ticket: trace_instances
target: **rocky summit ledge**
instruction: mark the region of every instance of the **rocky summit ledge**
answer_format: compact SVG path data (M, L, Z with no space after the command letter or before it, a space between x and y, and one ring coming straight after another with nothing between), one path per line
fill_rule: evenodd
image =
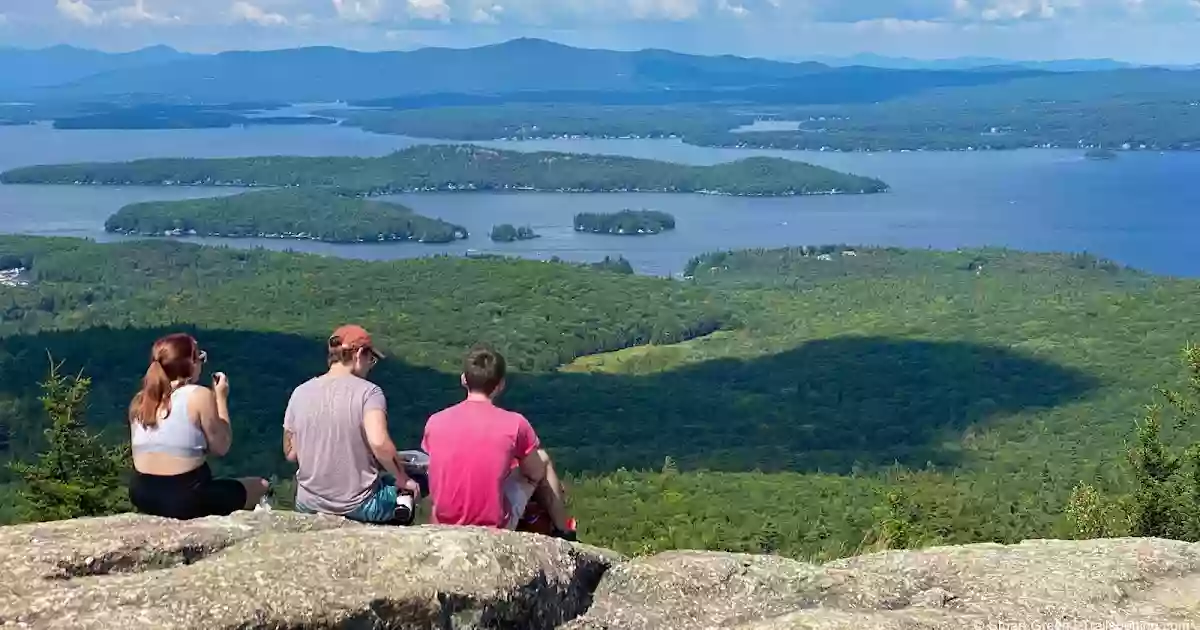
M131 515L0 528L0 628L308 629L435 629L700 630L704 629L763 630L1035 628L1117 628L1169 630L1200 627L1200 545L1155 539L1115 539L1091 541L1032 541L1010 546L987 544L874 554L817 565L776 557L700 552L674 552L630 560L602 549L532 535L461 528L375 528L332 518L271 511L181 522Z

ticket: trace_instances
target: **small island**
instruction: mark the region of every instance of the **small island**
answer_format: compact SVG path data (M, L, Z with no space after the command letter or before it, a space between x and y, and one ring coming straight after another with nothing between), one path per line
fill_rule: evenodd
M1105 148L1093 148L1086 151L1085 156L1086 159L1095 160L1112 160L1117 159L1118 155L1115 151Z
M634 210L626 209L615 213L580 213L575 216L574 225L576 231L600 234L632 236L656 234L676 228L674 216L664 212L651 210Z
M336 191L320 189L283 189L251 192L225 197L192 200L138 203L126 206L106 220L106 232L143 236L206 236L210 237L303 239L337 243L412 241L424 243L444 243L467 238L467 230L463 227L420 215L403 205L362 199Z
M541 237L533 231L531 227L527 226L516 227L510 224L501 224L493 227L490 236L492 241L497 242L511 242L535 239Z
M419 145L379 158L270 156L243 158L192 159L145 159L122 163L89 163L22 167L0 174L0 183L20 184L276 187L335 187L346 192L366 196L419 192L499 191L596 193L605 192L649 192L768 196L881 193L889 189L884 182L781 158L753 157L723 164L696 166L621 156L500 150L470 145Z

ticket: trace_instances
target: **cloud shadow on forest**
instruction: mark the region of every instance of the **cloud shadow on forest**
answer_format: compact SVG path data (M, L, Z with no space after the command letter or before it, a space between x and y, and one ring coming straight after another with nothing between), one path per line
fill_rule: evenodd
M566 454L577 468L658 467L669 454L683 469L847 471L856 463L864 467L887 466L897 462L912 466L956 464L956 450L942 446L969 426L985 426L1007 415L1059 406L1079 399L1100 386L1099 380L1083 372L994 346L958 341L933 341L854 336L813 341L780 353L748 360L717 359L663 373L639 377L565 374L519 382L512 397L523 408L539 408L538 428L551 445L571 445ZM558 418L571 417L570 428Z
M778 354L746 360L719 359L658 374L639 376L563 373L514 375L504 404L527 414L564 468L576 471L605 471L620 468L658 468L669 455L684 469L848 471L855 463L868 468L892 463L954 465L957 451L943 447L948 437L1019 412L1050 408L1078 400L1101 384L1082 372L993 346L961 342L940 342L871 337L841 337L811 342ZM84 370L93 380L91 419L120 439L125 408L145 369L150 344L164 332L192 331L210 355L210 368L229 373L235 442L231 456L216 468L243 474L289 471L280 452L282 413L293 387L324 370L323 340L295 334L180 328L55 331L0 339L0 414L6 399L21 398L25 407L11 419L0 415L0 430L9 429L8 445L0 435L0 452L27 453L40 437L37 410L37 382L45 375L47 350L69 370ZM371 376L387 393L394 436L400 449L417 445L427 415L461 398L457 376L389 359Z

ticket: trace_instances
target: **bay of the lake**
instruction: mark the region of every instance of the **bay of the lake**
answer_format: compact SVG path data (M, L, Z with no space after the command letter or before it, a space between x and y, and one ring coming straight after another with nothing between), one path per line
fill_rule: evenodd
M455 193L401 195L394 198L422 213L466 226L471 239L441 246L406 243L351 245L257 239L187 239L207 243L295 250L362 259L393 259L442 253L463 254L469 250L544 259L554 256L573 261L595 261L607 255L627 257L639 272L660 275L676 274L694 254L721 249L833 243L945 248L992 245L1039 251L1086 251L1153 272L1200 277L1200 252L1194 237L1200 230L1200 188L1189 183L1200 170L1200 153L1128 153L1113 161L1085 160L1081 151L1033 150L998 152L822 153L703 148L667 140L551 140L479 143L503 148L618 154L696 164L711 164L756 155L781 156L884 179L893 189L881 195L766 198L655 194ZM31 164L125 160L149 157L225 157L259 155L381 155L425 140L373 134L345 127L256 127L209 130L65 131L39 126L0 127L0 170ZM225 194L236 191L193 188L0 186L0 232L88 237L103 241L124 238L103 233L104 219L128 202ZM625 208L659 209L674 214L679 227L672 232L646 237L618 237L575 233L571 226L575 212L614 211ZM493 244L486 235L498 222L532 226L543 237L513 244Z

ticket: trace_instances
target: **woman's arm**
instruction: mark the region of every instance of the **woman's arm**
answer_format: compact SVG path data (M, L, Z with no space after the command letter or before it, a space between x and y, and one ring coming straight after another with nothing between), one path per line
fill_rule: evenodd
M208 443L209 452L219 457L227 454L231 447L232 439L232 432L229 417L227 396L220 395L207 388L200 387L191 395L196 403L196 408L199 413L200 427L205 436Z

